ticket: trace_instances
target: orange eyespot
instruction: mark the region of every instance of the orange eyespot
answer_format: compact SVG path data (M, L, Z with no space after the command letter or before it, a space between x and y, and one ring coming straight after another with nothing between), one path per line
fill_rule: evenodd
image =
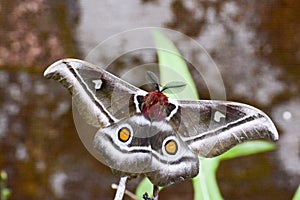
M175 140L168 140L170 141L166 142L165 146L165 150L168 154L173 155L175 155L178 150L178 148L177 144Z
M131 134L131 131L126 127L121 128L118 132L118 136L119 140L123 142L127 142L130 138Z

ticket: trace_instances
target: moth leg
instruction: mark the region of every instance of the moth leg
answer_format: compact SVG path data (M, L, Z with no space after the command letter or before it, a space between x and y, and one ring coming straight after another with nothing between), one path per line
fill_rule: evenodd
M158 200L159 187L155 185L153 187L153 198L151 198L149 197L147 192L143 195L143 199L146 200Z
M122 200L125 192L126 186L126 182L128 177L127 176L125 177L121 177L121 179L120 179L116 194L115 195L115 196L114 200Z
M158 200L159 187L155 185L153 187L153 200Z
M147 192L143 195L143 200L154 200L150 198Z

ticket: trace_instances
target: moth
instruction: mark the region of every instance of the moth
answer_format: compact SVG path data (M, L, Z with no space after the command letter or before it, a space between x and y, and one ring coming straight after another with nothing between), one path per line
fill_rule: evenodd
M156 82L156 89L150 92L140 89L117 77L101 68L84 61L76 59L63 59L54 63L45 70L44 76L59 82L68 89L72 96L74 104L82 117L88 124L96 128L93 141L100 160L112 169L113 173L121 177L120 183L125 184L127 178L133 178L142 174L146 176L153 183L153 199L158 199L158 187L170 185L196 176L199 171L199 156L208 158L220 155L234 146L245 141L257 139L268 139L274 141L278 140L278 133L273 123L267 115L261 111L248 105L234 102L210 100L179 100L168 98L162 91L169 87L176 87L171 84L163 89ZM118 189L115 199L122 199L124 188Z

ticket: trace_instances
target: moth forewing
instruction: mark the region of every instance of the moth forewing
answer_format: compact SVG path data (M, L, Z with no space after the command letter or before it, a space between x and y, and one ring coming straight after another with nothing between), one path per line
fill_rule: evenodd
M100 127L107 126L114 122L114 119L99 100L97 100L93 91L88 84L81 75L82 69L91 70L89 66L82 61L74 59L67 59L58 61L53 64L44 72L44 76L56 80L61 83L69 90L72 95L73 104L86 121L91 125L96 127ZM95 76L100 76L102 72L93 69Z
M193 150L198 154L205 157L211 157L220 155L234 146L242 142L257 139L266 139L274 141L278 140L278 133L273 123L267 115L261 111L251 106L244 104L232 102L216 101L179 101L180 110L181 116L180 120L181 124L179 128L179 132L185 131L184 133L180 134L183 139L190 147Z

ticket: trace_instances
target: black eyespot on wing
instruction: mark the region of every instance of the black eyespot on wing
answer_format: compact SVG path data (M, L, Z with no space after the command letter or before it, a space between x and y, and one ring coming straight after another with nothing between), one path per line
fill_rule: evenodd
M124 143L128 141L129 141L130 137L131 139L132 134L131 130L127 127L123 127L119 129L118 133L118 137L119 141L124 142Z
M176 141L172 139L171 139L166 142L164 144L163 148L164 148L166 153L170 155L175 155L177 153L178 149L178 145Z

